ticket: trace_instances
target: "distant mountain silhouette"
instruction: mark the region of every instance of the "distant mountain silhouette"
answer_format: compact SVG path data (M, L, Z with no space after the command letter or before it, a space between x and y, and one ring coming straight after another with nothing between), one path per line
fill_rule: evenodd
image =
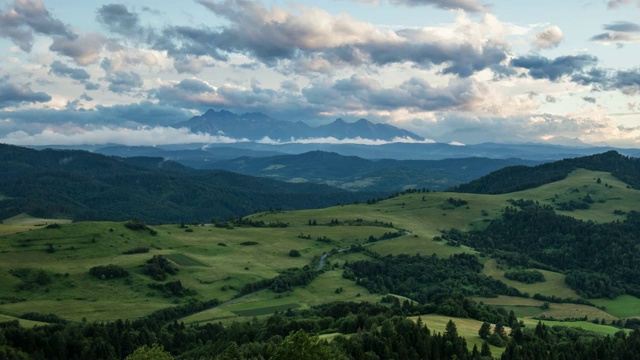
M238 139L259 140L265 137L275 140L288 141L294 138L299 139L333 137L337 139L356 138L391 141L395 138L411 138L417 140L425 139L409 131L386 124L375 124L365 119L361 119L353 123L348 123L342 119L338 119L331 123L317 127L313 127L301 121L295 122L276 120L261 113L247 113L240 115L224 110L217 111L209 110L203 114L172 126L179 128L188 128L193 132L208 133L214 135L221 135Z

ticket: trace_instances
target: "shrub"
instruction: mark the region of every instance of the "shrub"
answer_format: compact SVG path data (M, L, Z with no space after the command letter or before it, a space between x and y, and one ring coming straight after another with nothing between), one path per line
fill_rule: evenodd
M294 249L292 249L291 251L290 249L289 256L292 257L300 257L301 255L299 251Z
M138 247L136 248L124 251L123 254L134 254L145 253L149 252L149 248L147 247Z
M107 279L128 277L130 273L123 268L117 265L110 264L105 266L97 266L90 269L89 273L93 276L103 280Z

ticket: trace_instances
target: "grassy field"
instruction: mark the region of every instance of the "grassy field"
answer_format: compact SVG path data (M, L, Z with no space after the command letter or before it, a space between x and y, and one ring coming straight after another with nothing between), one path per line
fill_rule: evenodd
M450 320L454 322L459 335L467 339L467 345L470 350L475 346L480 350L484 341L483 339L479 337L478 332L483 322L472 319L462 318L454 318L446 316L431 314L426 315L409 317L412 321L417 321L419 317L425 325L434 333L444 333L446 330L446 326ZM503 349L489 344L493 358L498 356L503 353ZM510 328L505 327L507 334L510 332ZM493 330L493 323L491 329Z
M629 211L639 208L640 192L631 189L607 173L577 170L563 181L516 193L500 195L441 193L407 194L373 204L344 205L321 209L253 214L247 218L268 223L287 223L285 228L262 228L240 227L227 229L210 226L190 226L185 229L175 225L153 226L155 237L146 231L131 231L121 223L102 222L72 223L64 220L36 219L25 214L4 220L0 228L0 299L14 297L25 300L0 305L0 313L15 317L30 311L53 313L70 320L111 320L119 318L138 318L158 309L186 302L187 298L166 297L159 291L148 288L154 281L142 273L142 266L154 255L164 255L179 268L179 273L167 280L180 280L183 286L196 292L193 298L203 300L216 298L225 301L233 299L244 284L277 276L281 271L295 267L314 266L321 255L334 249L345 249L354 244L361 244L382 255L406 253L443 256L474 250L464 247L452 247L432 239L442 231L454 228L464 230L484 229L491 219L499 217L510 199L529 199L550 205L588 195L595 200L590 209L564 213L577 218L602 222L622 219L613 210ZM341 252L329 258L328 262L339 266L320 275L310 284L282 294L263 291L216 308L184 318L186 324L247 319L255 315L266 316L276 310L291 307L303 308L332 301L379 301L381 297L343 278L341 267L345 261L365 259L365 254ZM540 307L542 303L531 299L500 297L481 301L507 307L521 317L546 315L558 318L580 317L612 319L640 315L640 299L630 297L595 301L607 308L607 313L594 307L554 303L544 312ZM525 292L577 298L577 294L566 286L563 274L543 271L546 282L528 285L506 279L494 260L487 260L483 272ZM110 264L121 266L131 273L128 279L100 280L89 275L90 267ZM42 270L50 280L49 284L30 286L10 272L25 269L35 274ZM369 236L378 237L398 229L409 231L405 236L368 244ZM465 200L467 205L454 208L446 201L450 198ZM145 246L150 252L126 255L122 252ZM62 225L57 229L47 229L43 225L56 222ZM290 250L299 250L301 257L289 257ZM475 327L471 336L476 336L479 325L474 323L469 328ZM257 242L252 246L242 245L248 241Z
M592 302L599 306L604 306L607 312L619 318L640 317L640 299L630 295L622 295L612 300L610 299L601 299L593 300Z
M487 304L504 306L507 310L513 310L517 317L528 317L539 316L552 317L556 319L560 319L581 318L585 316L589 319L604 319L609 322L618 319L617 317L596 307L584 305L572 304L567 303L563 304L549 303L549 309L542 309L543 301L527 298L503 296L499 296L495 298L475 298L475 300L480 301Z
M618 328L613 326L595 324L591 322L587 321L561 321L545 320L527 319L523 319L525 326L533 328L537 325L540 320L543 323L548 326L559 326L577 328L594 332L599 334L611 336L622 330ZM625 332L629 332L630 330L626 328Z
M536 270L544 274L545 280L544 282L529 284L524 283L508 279L504 276L505 270L499 269L496 260L490 258L484 265L483 274L496 278L502 281L506 284L519 290L523 293L528 293L532 296L535 294L540 294L548 296L557 296L563 298L579 298L578 294L576 293L565 284L565 275L549 271L541 270Z

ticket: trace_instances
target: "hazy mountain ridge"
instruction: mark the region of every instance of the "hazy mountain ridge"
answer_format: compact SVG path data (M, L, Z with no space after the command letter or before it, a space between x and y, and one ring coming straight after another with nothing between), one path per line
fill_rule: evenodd
M276 120L261 113L247 113L240 115L225 110L215 111L211 109L199 116L195 116L188 120L172 125L177 128L188 128L193 132L207 133L214 135L222 135L236 139L260 140L267 137L273 140L288 141L292 139L324 138L349 139L360 138L364 139L392 141L396 138L410 138L416 140L424 140L424 138L413 133L387 124L375 124L365 119L361 119L353 123L349 123L340 118L329 124L313 127L301 121L295 122Z
M331 184L345 189L379 191L400 191L407 188L425 188L440 191L458 184L467 182L501 168L514 165L535 165L540 162L515 159L498 159L472 158L437 160L396 160L392 159L370 160L354 156L345 156L330 152L312 151L297 155L282 155L258 158L244 157L212 163L210 167L256 176L261 176L288 181L304 181Z

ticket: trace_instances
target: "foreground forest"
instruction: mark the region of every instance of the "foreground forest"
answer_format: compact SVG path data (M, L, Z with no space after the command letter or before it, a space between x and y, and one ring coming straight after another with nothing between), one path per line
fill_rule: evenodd
M613 359L634 358L640 351L640 308L637 255L640 193L612 172L637 173L636 160L607 152L598 156L554 163L565 175L522 191L491 195L414 189L390 196L374 196L355 204L296 211L270 211L203 224L192 219L177 224L151 225L142 219L119 222L73 222L22 215L5 218L0 228L0 310L0 354L0 358L123 358L144 355L196 359L286 359L294 356L301 359L475 359L490 358ZM500 171L517 173L518 168ZM476 184L491 182L481 178Z

